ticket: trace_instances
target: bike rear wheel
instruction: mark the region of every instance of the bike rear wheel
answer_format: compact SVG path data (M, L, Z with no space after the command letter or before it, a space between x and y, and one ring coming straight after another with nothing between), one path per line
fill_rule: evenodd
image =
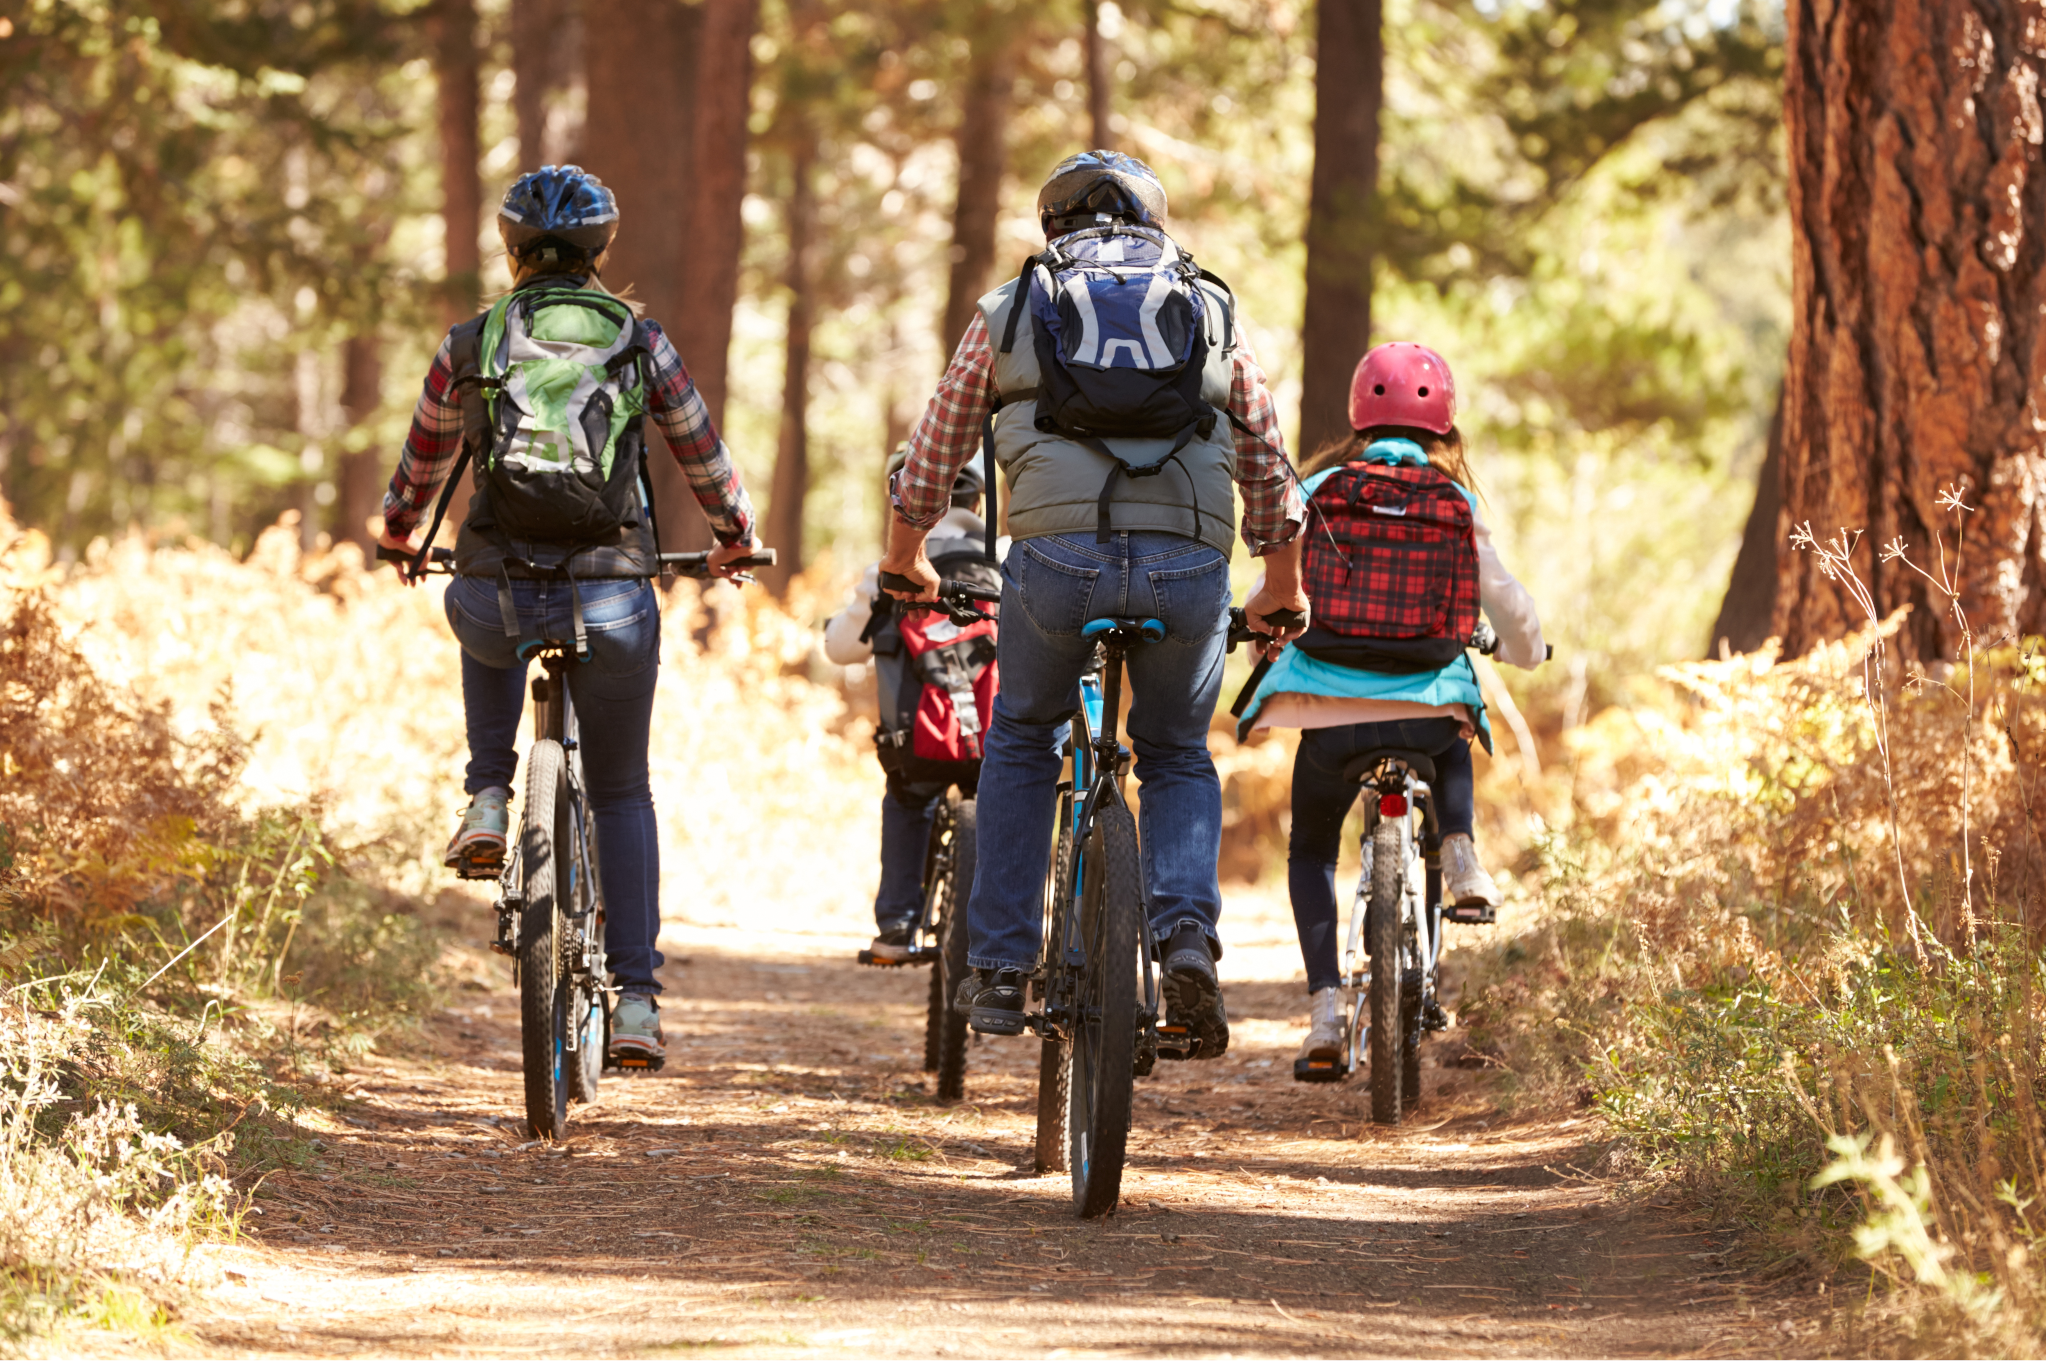
M569 846L565 755L558 741L536 740L529 757L520 839L521 863L524 875L520 967L522 1052L526 1117L535 1138L556 1139L564 1133L570 1086L565 1048L569 1017L568 987L561 968L566 859Z
M945 806L949 816L949 867L946 874L939 960L933 966L933 979L941 981L938 1016L937 1098L953 1102L962 1099L967 1062L968 1012L956 1006L958 990L968 973L968 931L965 916L974 878L976 855L976 804L972 798L948 797Z
M945 901L949 888L940 871L942 851L951 814L950 798L938 804L925 848L922 879L922 928L935 934L940 947L941 962L931 972L928 991L923 1071L938 1072L947 1005L944 972L940 969L949 914Z
M1142 886L1135 820L1125 808L1111 803L1100 810L1089 846L1079 928L1084 955L1072 1031L1068 1125L1070 1174L1076 1207L1084 1219L1109 1213L1118 1202L1132 1108Z
M1402 990L1400 912L1404 874L1403 825L1397 820L1381 817L1374 832L1372 890L1367 919L1370 963L1368 1038L1372 1119L1378 1124L1398 1124L1401 1118Z

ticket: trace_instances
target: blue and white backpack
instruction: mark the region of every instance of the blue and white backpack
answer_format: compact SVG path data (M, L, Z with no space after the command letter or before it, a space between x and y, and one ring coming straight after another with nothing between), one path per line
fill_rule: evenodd
M1198 286L1203 277L1228 290L1157 228L1117 224L1083 229L1059 237L1026 262L1015 289L1019 304L1027 295L1039 372L1035 424L1039 430L1073 439L1116 461L1101 499L1105 510L1117 476L1154 476L1195 438L1208 439L1220 414L1200 396L1209 349L1205 316L1215 301ZM1137 466L1105 444L1108 437L1165 438L1174 442L1164 456ZM1022 307L1012 303L1000 350L1012 351ZM1224 349L1233 346L1232 319L1223 318Z

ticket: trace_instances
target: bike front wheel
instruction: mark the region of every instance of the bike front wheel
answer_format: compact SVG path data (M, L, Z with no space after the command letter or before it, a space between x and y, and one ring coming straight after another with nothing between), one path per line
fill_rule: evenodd
M976 855L976 806L973 798L951 798L946 802L949 813L949 858L941 924L939 961L933 965L934 980L940 981L942 994L933 1000L937 1030L937 1098L947 1101L962 1100L967 1061L968 1012L957 1005L958 990L968 974L968 936L966 913L975 873Z
M1401 1118L1402 1006L1401 934L1400 915L1404 875L1403 825L1394 819L1380 818L1374 831L1372 892L1367 914L1370 968L1368 1034L1372 1119L1379 1124L1398 1124Z
M568 983L561 962L569 849L566 756L558 741L538 740L529 757L519 851L524 875L521 943L519 947L522 1052L526 1117L535 1138L558 1139L565 1129L570 1086L566 1040L571 1021Z
M1111 1212L1119 1198L1132 1107L1142 887L1136 825L1127 809L1111 803L1100 811L1088 848L1086 875L1080 905L1079 935L1083 954L1072 1031L1068 1117L1069 1165L1075 1204L1083 1219Z

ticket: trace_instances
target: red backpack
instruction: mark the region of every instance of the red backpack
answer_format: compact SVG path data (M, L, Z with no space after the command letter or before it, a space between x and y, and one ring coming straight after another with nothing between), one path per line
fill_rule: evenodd
M904 688L920 687L909 729L909 755L918 761L939 763L978 762L983 756L984 733L991 720L993 700L998 687L995 621L982 621L961 628L940 612L902 619L899 626L906 663Z
M1480 603L1474 517L1467 497L1451 479L1433 467L1353 463L1337 467L1312 494L1304 558L1304 586L1311 605L1311 627L1298 641L1305 654L1324 661L1384 673L1418 673L1442 668L1462 654L1478 624Z

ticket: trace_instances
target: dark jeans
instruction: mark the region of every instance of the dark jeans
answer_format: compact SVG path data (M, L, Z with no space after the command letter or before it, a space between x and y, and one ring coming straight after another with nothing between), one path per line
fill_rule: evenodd
M1310 992L1340 984L1341 975L1337 939L1338 912L1334 883L1343 823L1358 794L1358 785L1343 780L1343 770L1353 757L1374 749L1399 748L1431 755L1437 778L1431 787L1440 835L1472 833L1474 809L1473 772L1468 741L1461 737L1459 721L1447 717L1430 718L1303 730L1293 772L1288 866L1289 891Z
M657 598L649 583L636 580L593 580L580 584L590 659L571 665L566 674L578 726L583 772L596 829L606 922L606 952L614 984L624 990L658 995L659 869L658 835L649 782L648 741L659 659L660 621ZM518 759L514 744L526 700L527 666L504 631L494 580L458 576L445 594L448 619L463 650L463 688L470 759L464 788L472 794L491 786L512 787ZM556 639L572 639L571 598L567 582L518 581L512 587L522 630Z
M874 907L877 927L883 931L917 920L922 908L922 882L926 850L938 802L949 788L949 784L900 782L891 778L881 804L881 863L880 880Z
M970 964L985 969L1034 967L1040 951L1047 866L1051 856L1065 719L1080 706L1079 679L1094 647L1080 636L1087 621L1105 616L1156 617L1167 627L1165 640L1133 647L1125 658L1130 709L1125 730L1141 795L1141 849L1154 929L1163 937L1186 919L1201 925L1219 954L1216 926L1220 905L1217 871L1222 815L1220 783L1207 746L1207 734L1221 686L1229 592L1227 556L1190 538L1158 532L1124 532L1102 547L1090 537L1040 537L1016 543L1005 561L999 651L1001 687L992 709L978 789L976 874L968 916Z

